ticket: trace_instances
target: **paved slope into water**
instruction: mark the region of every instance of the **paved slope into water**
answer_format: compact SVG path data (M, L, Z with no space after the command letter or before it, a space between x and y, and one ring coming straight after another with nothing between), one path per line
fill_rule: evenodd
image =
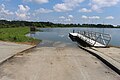
M59 46L55 47L42 47L34 48L34 49L16 56L12 59L0 66L0 80L120 80L120 76L113 71L105 65L99 60L90 54L77 47L64 47Z
M5 60L14 55L17 53L29 48L33 47L34 46L23 44L18 44L10 42L6 42L0 41L0 63L1 63Z

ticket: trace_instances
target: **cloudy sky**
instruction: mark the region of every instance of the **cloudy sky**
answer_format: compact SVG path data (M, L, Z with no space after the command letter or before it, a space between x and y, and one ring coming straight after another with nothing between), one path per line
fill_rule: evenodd
M0 0L0 19L13 20L19 20L36 21L48 21L56 23L96 23L113 24L120 24L120 0Z

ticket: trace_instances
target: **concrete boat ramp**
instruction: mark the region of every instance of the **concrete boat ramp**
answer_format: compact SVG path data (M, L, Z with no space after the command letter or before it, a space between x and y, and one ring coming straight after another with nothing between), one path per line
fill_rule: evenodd
M73 47L74 46L68 46L64 44L59 42L55 42L54 44L53 42L53 46L45 47L37 47L27 51L21 53L16 55L12 58L0 65L0 80L120 80L120 75L119 75L114 71L107 66L100 60L94 56L80 48L77 45ZM0 47L1 51L3 48L4 47ZM8 54L9 52L11 48L9 48ZM12 50L16 49L16 50L18 49L14 48ZM58 46L55 46L56 45Z
M1 63L10 58L16 54L20 52L30 48L34 46L22 44L18 44L10 42L6 42L0 41L0 63Z

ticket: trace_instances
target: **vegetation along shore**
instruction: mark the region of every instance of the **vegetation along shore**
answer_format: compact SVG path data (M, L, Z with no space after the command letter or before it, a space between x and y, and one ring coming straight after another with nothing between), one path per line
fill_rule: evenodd
M62 28L63 26L63 28L68 27L83 27L96 28L120 28L120 25L116 25L116 26L109 24L70 24L72 23L68 24L57 23L47 22L37 22L23 21L14 21L0 20L0 28L4 28L7 27L5 28L14 27L18 27L23 26L21 27L30 26L35 26L40 28L44 28L51 27L51 28L60 27Z
M7 41L21 43L34 45L40 42L40 40L35 39L25 36L26 34L30 32L29 27L17 27L15 28L0 28L0 36L1 34L0 39L2 41Z

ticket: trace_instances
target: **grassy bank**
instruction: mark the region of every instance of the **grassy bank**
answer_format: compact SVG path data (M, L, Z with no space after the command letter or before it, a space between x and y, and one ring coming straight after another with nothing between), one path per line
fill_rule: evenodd
M25 36L25 34L29 33L29 28L27 27L19 27L17 28L0 28L0 40L3 41L7 41L21 43L32 44L36 44L41 41L36 39L35 39Z

